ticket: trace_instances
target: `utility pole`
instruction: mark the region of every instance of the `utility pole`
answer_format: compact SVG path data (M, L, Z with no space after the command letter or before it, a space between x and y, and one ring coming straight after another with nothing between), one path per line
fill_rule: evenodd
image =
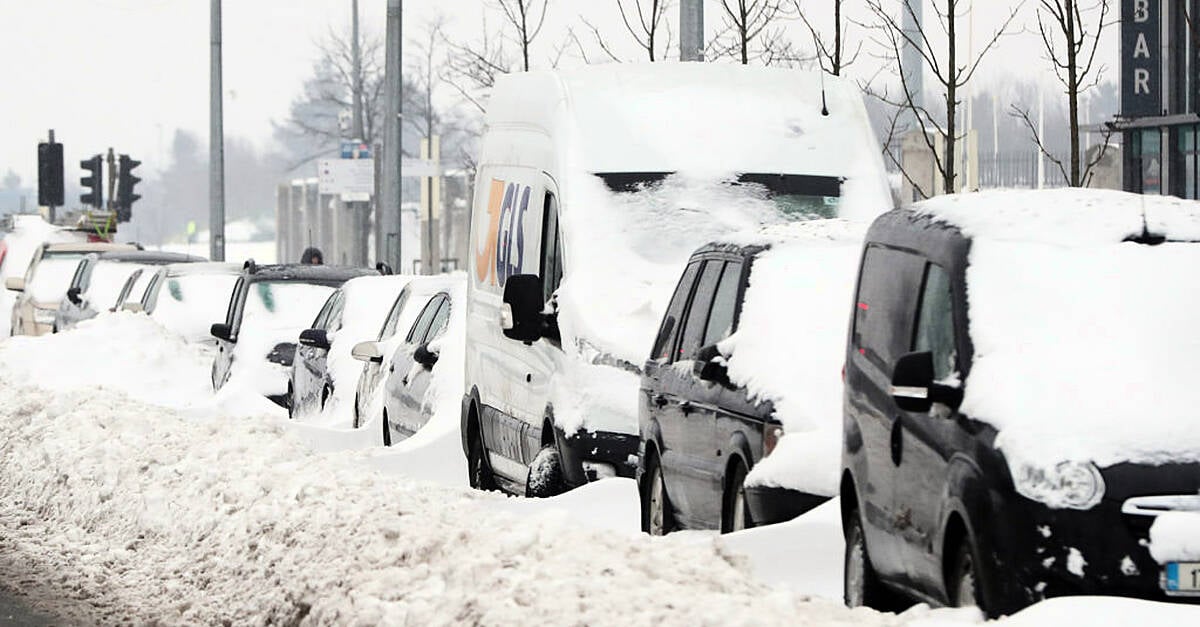
M704 61L704 7L703 0L680 0L680 60L685 62L690 61Z
M376 259L387 263L398 272L403 272L401 250L401 141L402 137L400 112L402 81L402 11L401 0L388 0L385 53L385 102L381 168L382 180L380 197L376 202L377 239L376 244Z
M116 189L117 175L116 158L113 148L109 147L105 158L107 166L107 198L106 209L115 213L116 207Z
M211 0L211 14L210 37L211 46L210 69L210 168L209 176L210 216L210 258L214 261L225 261L225 208L224 183L223 114L222 60L221 47L221 0Z
M363 75L360 40L358 0L352 0L352 40L351 44L352 78L352 141L361 144L366 142L363 115ZM368 261L367 241L368 243L370 202L353 201L347 204L351 212L353 228L350 240L353 264L366 266Z

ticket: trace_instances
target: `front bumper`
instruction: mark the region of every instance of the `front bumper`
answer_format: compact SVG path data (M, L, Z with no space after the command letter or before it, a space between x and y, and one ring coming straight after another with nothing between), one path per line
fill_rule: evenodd
M555 427L566 481L570 487L577 487L586 483L608 476L635 478L638 464L638 449L639 439L637 435L603 431L578 431L567 437L560 428Z
M785 522L806 513L828 501L830 497L815 495L785 488L760 486L747 486L744 490L745 496L751 519L756 526Z

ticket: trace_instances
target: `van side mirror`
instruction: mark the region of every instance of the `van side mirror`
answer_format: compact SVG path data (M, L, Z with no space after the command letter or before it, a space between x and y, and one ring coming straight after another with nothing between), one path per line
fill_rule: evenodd
M21 277L10 277L5 280L5 285L6 289L14 291L23 292L25 289L25 280Z
M718 350L717 345L713 344L700 348L693 363L693 373L701 380L726 385L730 383L724 355Z
M67 290L66 295L68 301L77 306L82 306L82 301L80 297L81 291L79 287L72 287Z
M509 277L505 283L503 295L503 307L501 315L501 324L504 335L510 339L521 341L528 344L541 339L543 319L542 313L543 305L541 280L535 275L522 274Z
M232 331L230 325L223 323L216 323L211 325L210 330L210 334L217 339L232 342L236 341L232 337Z
M331 347L326 330L320 329L313 329L309 328L301 332L299 338L299 343L303 345L318 349L327 350Z
M354 359L365 362L372 363L382 363L383 356L378 343L373 341L366 341L356 344L352 349L351 354Z
M437 362L439 358L439 353L430 349L428 344L426 343L417 347L413 354L414 361L420 364L427 369L431 369Z
M930 351L907 354L899 358L893 371L891 394L898 407L905 411L919 413L928 412L934 403L941 403L956 409L962 400L962 392L960 388L936 383L934 379L933 355Z

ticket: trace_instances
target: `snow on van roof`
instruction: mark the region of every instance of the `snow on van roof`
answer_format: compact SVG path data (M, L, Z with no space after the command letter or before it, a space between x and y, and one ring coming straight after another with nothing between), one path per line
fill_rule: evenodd
M1053 190L1005 190L940 196L914 205L911 210L959 228L969 238L1050 243L1061 245L1087 245L1120 242L1143 234L1143 228L1153 235L1184 241L1200 240L1200 203L1171 197L1142 195L1116 191L1066 188Z

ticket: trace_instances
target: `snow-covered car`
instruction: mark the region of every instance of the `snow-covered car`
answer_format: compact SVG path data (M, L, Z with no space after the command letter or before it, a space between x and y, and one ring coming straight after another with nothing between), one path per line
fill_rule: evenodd
M716 241L696 250L681 276L643 370L639 409L639 477L643 530L657 536L678 529L718 529L725 532L792 519L836 495L841 433L841 368L846 324L845 306L850 300L866 225L834 219L803 222L767 229L758 236Z
M131 281L135 282L143 274L163 265L203 261L203 258L177 253L133 250L90 253L79 261L68 288L56 312L53 327L54 333L72 328L80 322L94 317L103 311L115 311L130 288Z
M481 143L470 234L473 255L467 292L465 394L462 404L463 447L474 486L544 497L602 477L636 475L638 438L637 405L640 369L681 271L697 247L730 233L819 216L869 220L893 205L884 169L858 88L815 72L707 64L620 64L554 72L524 72L500 76L488 102L487 132ZM730 111L754 111L753 116L731 116Z
M210 325L214 319L220 319L228 309L232 289L243 268L241 263L213 262L197 262L163 266L153 273L140 296L134 288L122 307L125 311L143 312L166 328L179 334L192 343L216 343L210 334Z
M5 281L5 289L19 293L13 306L11 317L11 335L44 335L52 332L57 311L71 283L80 261L88 254L115 251L135 251L139 249L136 245L98 242L43 243L34 253L23 277L8 277Z
M941 197L880 216L868 230L846 348L841 504L845 534L845 595L848 605L883 605L896 594L933 605L977 605L989 616L1008 614L1044 598L1072 594L1132 596L1158 600L1200 598L1200 554L1172 551L1200 534L1200 439L1195 419L1200 401L1200 349L1195 318L1200 302L1200 203L1160 197L1070 189L1039 192L992 192ZM1184 520L1191 528L1160 529Z
M234 377L282 407L290 406L287 391L298 336L311 322L332 293L352 278L377 274L376 269L294 264L258 265L250 259L245 265L233 288L224 321L212 324L209 332L217 341L218 349L213 364L211 375L214 390L220 390Z
M359 364L350 354L355 344L372 335L387 315L388 309L413 277L402 276L368 276L352 279L329 297L310 327L300 333L289 385L289 415L302 418L325 411L332 400L336 406L349 406L349 401L341 403L342 397L348 397L353 388L348 383L358 381Z
M354 357L381 370L386 360L387 368L382 380L382 442L387 446L410 437L427 424L438 409L438 389L449 385L461 390L465 286L465 276L450 276L414 280L407 300L417 315L406 331L392 327L392 335L385 339L361 343L354 347ZM452 352L453 359L442 359L443 354Z

